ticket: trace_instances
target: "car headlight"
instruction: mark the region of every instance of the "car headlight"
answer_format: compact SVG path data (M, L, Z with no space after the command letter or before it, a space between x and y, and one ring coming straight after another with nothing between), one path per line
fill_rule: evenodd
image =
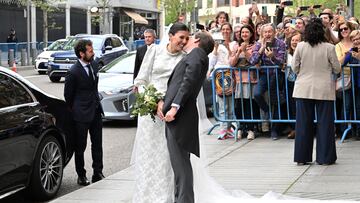
M48 61L51 62L55 61L54 60L54 57L49 57Z
M122 93L128 93L132 91L133 87L131 86L132 87L124 88L118 88L111 90L104 91L105 94L108 95L112 95Z

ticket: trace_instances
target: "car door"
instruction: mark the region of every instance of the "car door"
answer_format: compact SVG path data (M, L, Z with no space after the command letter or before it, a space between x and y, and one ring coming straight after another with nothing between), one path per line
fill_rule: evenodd
M6 192L7 190L25 185L31 170L33 157L36 149L37 137L41 128L41 107L27 88L15 79L8 75L0 73L0 193Z

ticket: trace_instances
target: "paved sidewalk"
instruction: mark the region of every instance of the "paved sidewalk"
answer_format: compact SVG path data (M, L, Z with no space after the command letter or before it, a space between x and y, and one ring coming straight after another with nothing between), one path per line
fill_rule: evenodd
M324 166L314 164L302 166L297 166L293 161L293 153L294 141L284 138L273 142L270 138L261 137L249 142L245 139L235 142L232 140L217 140L215 136L206 136L205 141L208 154L208 167L211 176L215 178L224 188L231 191L238 190L242 190L256 197L260 197L270 191L296 197L324 200L360 200L360 141L348 140L342 144L337 143L337 147L338 159L336 165ZM127 203L131 202L134 185L133 167L130 167L126 169L108 177L104 180L78 190L52 201L56 203L63 202L108 202Z

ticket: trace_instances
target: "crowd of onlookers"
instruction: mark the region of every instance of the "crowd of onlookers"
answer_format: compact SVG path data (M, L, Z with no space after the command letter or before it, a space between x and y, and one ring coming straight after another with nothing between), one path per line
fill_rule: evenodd
M341 72L333 77L336 84L336 120L358 120L360 116L360 94L357 89L360 85L360 72L356 68L352 69L346 64L359 64L360 56L358 49L360 45L360 39L359 22L357 18L350 16L339 7L336 11L326 8L320 8L308 7L305 15L303 9L298 8L295 15L284 15L285 5L282 0L276 11L276 22L270 23L268 16L261 15L258 8L253 6L249 8L249 16L242 18L240 24L230 24L228 13L219 11L215 20L210 22L206 29L212 34L216 44L214 50L209 56L210 61L209 73L216 71L216 79L220 81L217 85L217 100L219 107L219 116L229 119L254 119L296 119L296 102L292 96L297 75L290 67L297 45L304 40L305 36L317 38L316 33L304 33L309 22L320 19L324 30L324 36L327 42L335 45L336 55L342 67ZM285 133L290 139L296 137L295 124L272 123L266 122L259 123L243 122L237 136L252 140L261 132L270 132L272 140L276 140ZM222 122L219 140L234 136L231 122ZM360 125L353 125L352 137L360 138ZM336 135L341 135L348 126L345 124L336 125ZM239 67L233 71L217 71L216 68L229 67ZM227 78L232 78L232 81L226 81L231 85L227 90L224 84ZM265 66L278 66L280 69L260 68ZM259 69L249 69L244 67L255 66ZM320 9L318 15L314 14L316 9ZM356 89L352 92L352 86Z

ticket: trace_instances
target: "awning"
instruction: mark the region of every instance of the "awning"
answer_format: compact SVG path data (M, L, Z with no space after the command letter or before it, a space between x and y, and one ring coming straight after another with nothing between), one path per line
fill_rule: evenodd
M136 22L134 23L141 24L146 24L147 26L148 22L144 17L143 17L137 13L133 11L129 10L125 10L124 8L124 12Z

